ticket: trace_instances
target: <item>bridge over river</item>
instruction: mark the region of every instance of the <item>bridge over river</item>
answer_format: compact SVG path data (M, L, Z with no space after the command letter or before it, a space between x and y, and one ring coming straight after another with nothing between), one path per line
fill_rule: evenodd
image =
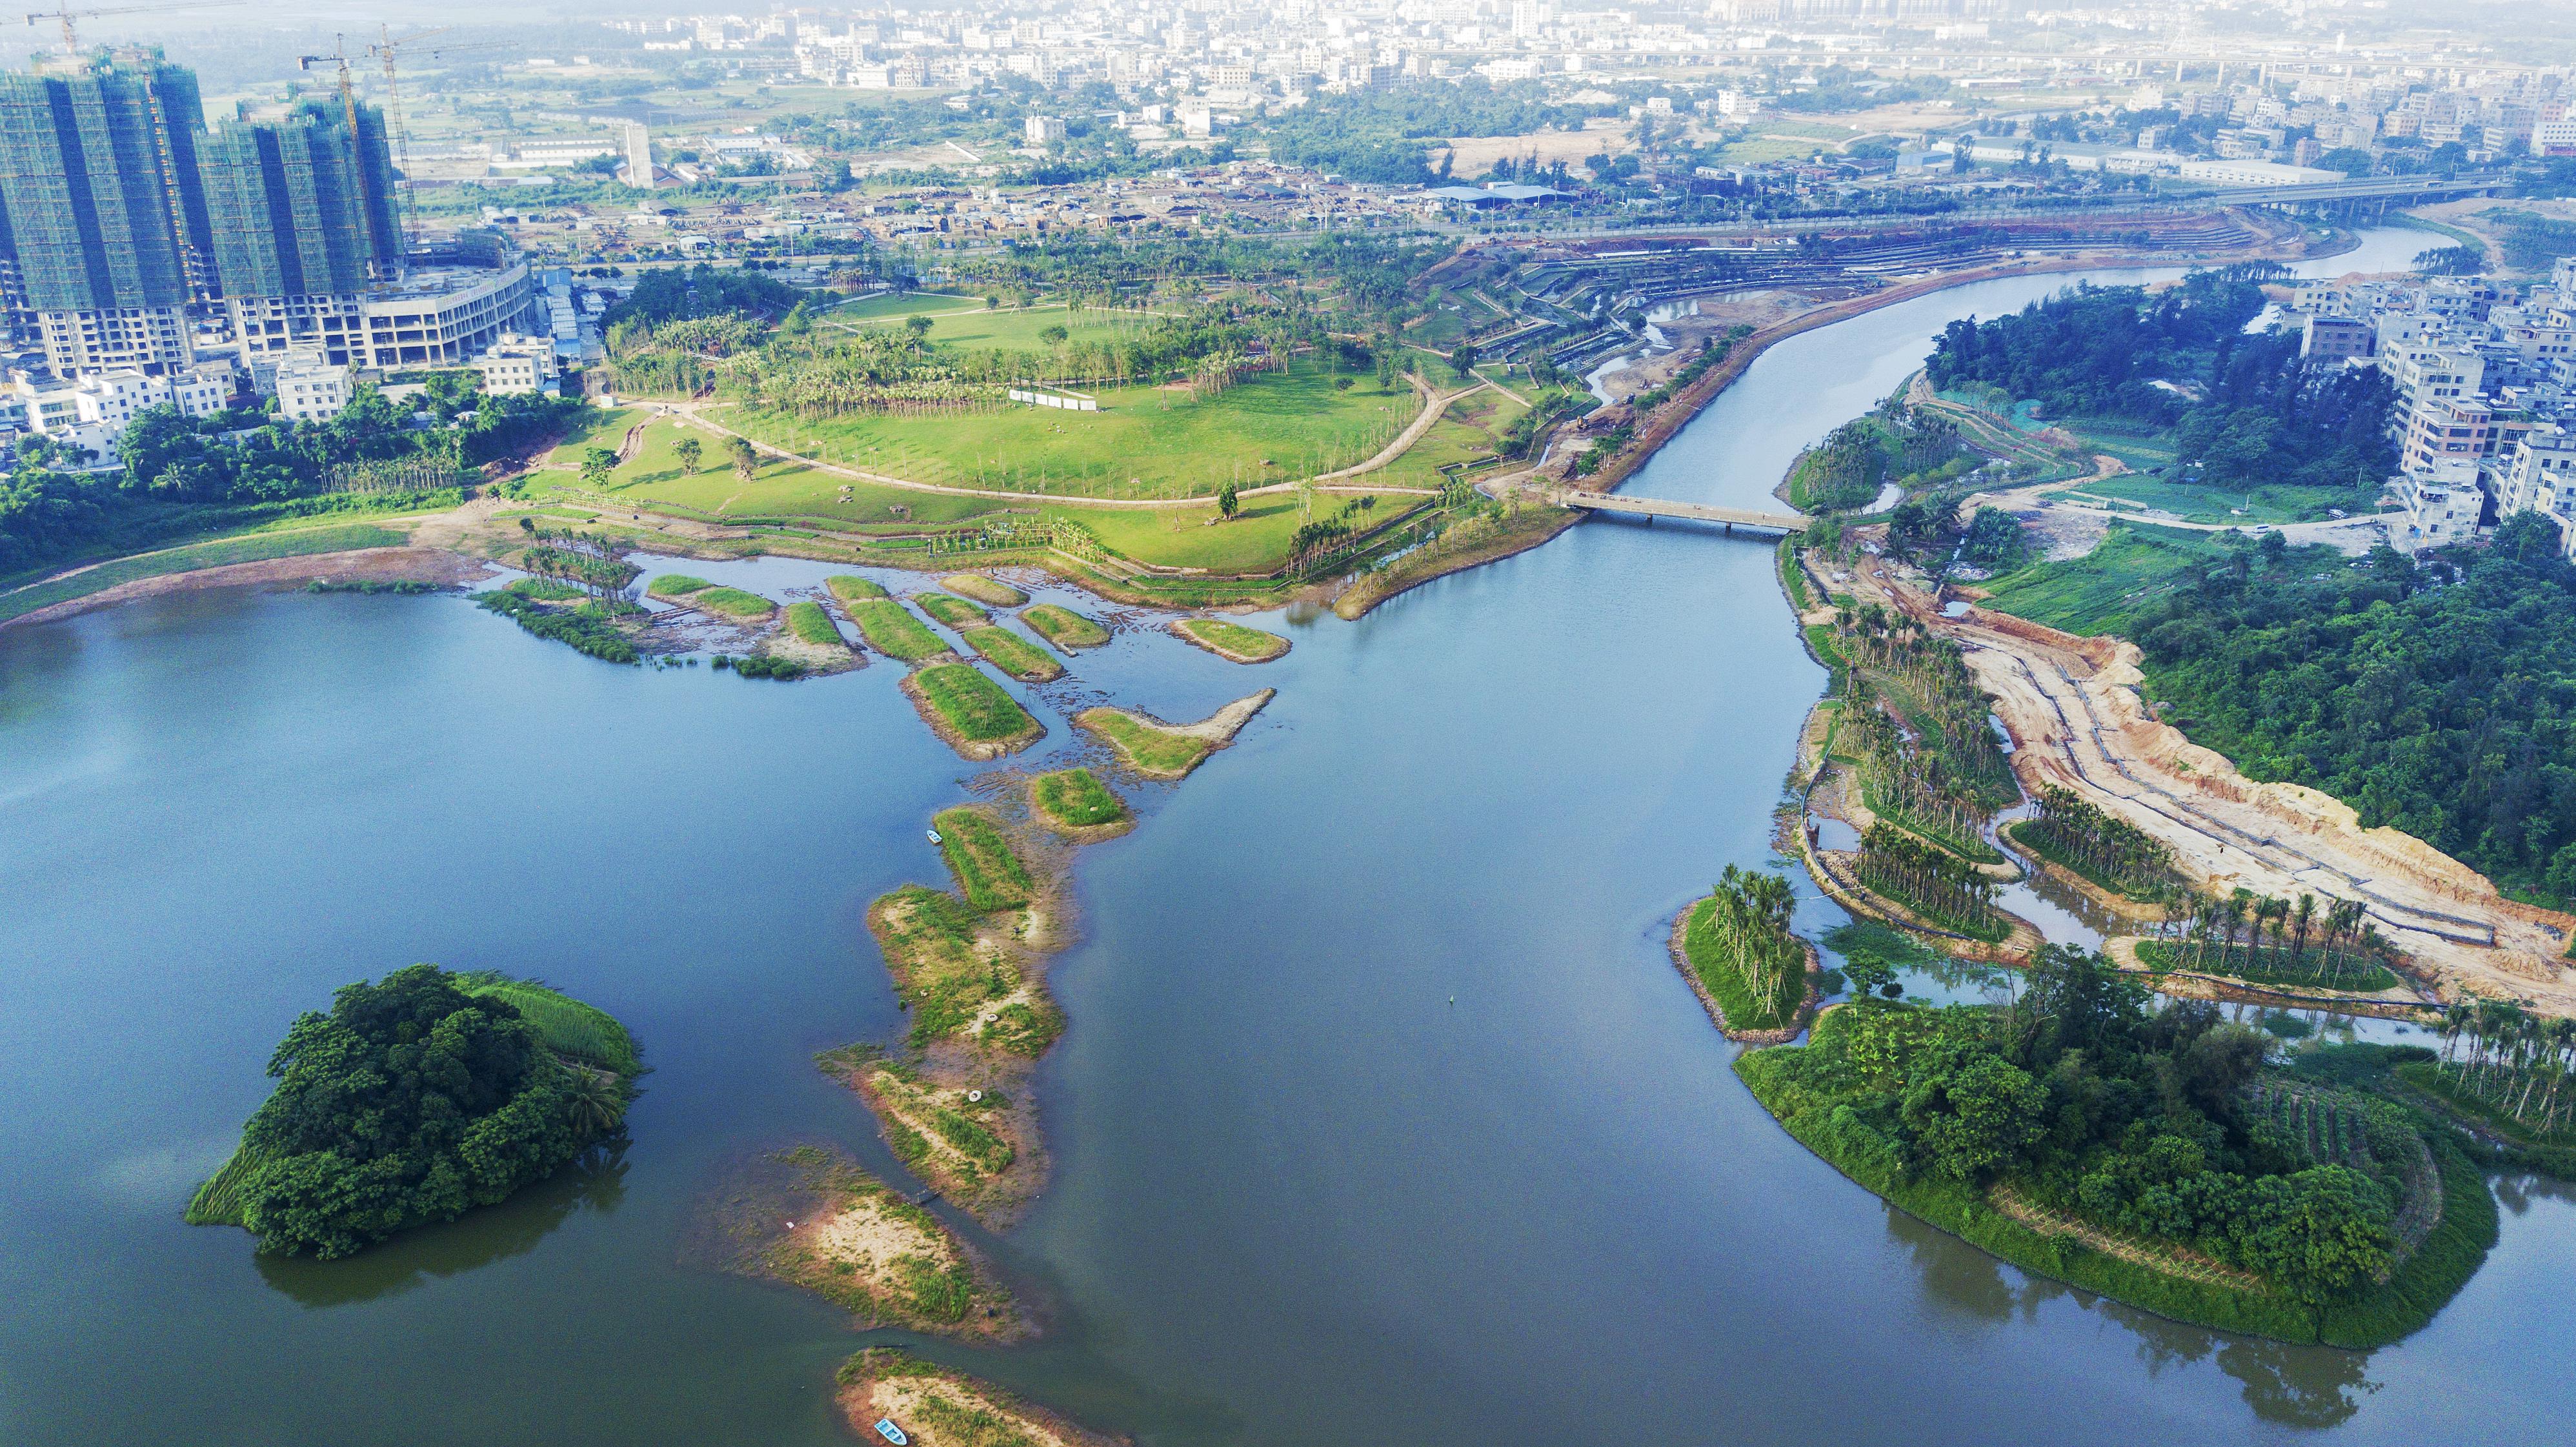
M1803 531L1811 519L1795 513L1776 513L1716 505L1582 491L1568 491L1560 499L1566 507L1654 518L1666 517L1721 524L1731 532L1736 528L1763 529L1785 534Z

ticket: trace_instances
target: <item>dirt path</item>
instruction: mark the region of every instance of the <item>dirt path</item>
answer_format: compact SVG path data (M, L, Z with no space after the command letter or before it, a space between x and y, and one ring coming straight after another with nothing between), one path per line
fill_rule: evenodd
M2013 740L2012 764L2026 790L2067 786L2171 848L2177 869L2196 890L2222 893L2240 886L2265 896L2357 899L2446 1000L2467 994L2524 999L2544 1013L2576 1016L2576 970L2563 958L2576 918L2510 901L2469 867L2392 828L2363 829L2353 808L2310 788L2248 780L2222 757L2148 714L2138 694L2140 651L2125 639L2077 637L1977 607L1959 619L1942 618L1919 574L1867 558L1843 577L1861 600L1880 602L1957 641Z
M1429 395L1418 416L1375 456L1351 467L1317 475L1315 481L1319 482L1359 475L1384 468L1408 450L1439 421L1451 403L1492 385L1482 381L1453 393ZM1425 386L1417 379L1416 386Z

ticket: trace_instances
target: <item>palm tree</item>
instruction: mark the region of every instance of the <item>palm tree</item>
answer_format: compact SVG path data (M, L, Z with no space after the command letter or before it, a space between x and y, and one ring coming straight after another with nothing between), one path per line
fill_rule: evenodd
M621 1086L608 1074L581 1066L566 1064L565 1069L564 1099L568 1118L576 1131L587 1139L604 1136L614 1131L621 1122L627 1103Z
M2309 931L2316 912L2316 899L2311 895L2303 893L2297 900L2295 908L2291 913L2292 935L2291 958L2294 966L2302 956Z

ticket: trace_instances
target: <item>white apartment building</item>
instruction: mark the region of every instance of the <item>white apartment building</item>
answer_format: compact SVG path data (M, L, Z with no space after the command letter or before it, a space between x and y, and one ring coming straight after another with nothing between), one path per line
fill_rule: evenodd
M495 395L525 394L556 389L556 346L551 339L506 335L495 345L470 363L481 376L481 391Z
M184 308L172 306L41 311L34 315L49 367L58 375L68 376L130 368L154 377L186 370L193 356Z
M2413 341L2392 343L2383 330L2378 361L2393 390L2390 423L2392 439L2403 444L2410 438L2447 436L2454 423L2450 417L2455 405L2475 401L2483 384L2485 359L2472 350Z
M2445 458L2425 473L2407 472L2395 483L2395 494L2403 510L2404 526L2402 535L2391 540L2403 551L2411 552L2466 540L2474 535L2484 502L2476 459Z
M2576 560L2576 433L2563 426L2551 425L2526 434L2496 472L2499 517L2525 512L2539 512L2553 517L2559 525L2562 551Z
M6 392L10 416L29 432L49 436L107 458L113 456L116 441L138 412L168 404L195 418L215 415L228 407L233 391L233 372L229 364L218 363L166 376L148 375L134 368L111 369L71 380L35 380L21 373L12 377Z
M290 353L278 363L275 382L279 416L298 421L327 422L347 406L355 391L351 367L329 361L319 350L304 350Z

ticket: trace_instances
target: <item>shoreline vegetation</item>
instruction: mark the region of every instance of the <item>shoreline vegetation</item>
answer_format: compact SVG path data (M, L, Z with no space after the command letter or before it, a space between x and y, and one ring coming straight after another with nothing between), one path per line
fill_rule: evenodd
M1796 897L1786 877L1727 865L1715 892L1684 910L1676 921L1671 945L1672 957L1719 1029L1731 1039L1752 1044L1777 1044L1793 1039L1805 1025L1822 965L1813 946L1790 932L1789 919Z
M1045 734L1045 727L974 664L962 662L934 663L907 675L900 686L932 731L965 759L988 762L1030 746Z
M476 1207L495 1204L619 1136L644 1066L630 1034L608 1014L540 983L487 972L456 974L422 963L339 989L328 1013L307 1011L294 1021L269 1068L279 1083L245 1127L239 1147L193 1194L182 1216L189 1225L237 1225L252 1232L262 1253L333 1259L350 1255L415 1226L455 1219Z
M2415 1047L2333 1046L2268 1066L2260 1035L2220 1021L2207 1003L2179 1000L2150 1015L2106 961L2054 948L2032 992L2011 1006L1937 1008L1868 1000L1828 1007L1806 1045L1745 1051L1734 1067L1759 1102L1802 1144L1888 1203L2024 1269L2178 1321L2281 1340L2366 1350L2402 1339L2428 1322L2473 1275L2497 1237L2494 1198L2448 1125L2390 1094L2381 1078L2394 1057L2430 1057ZM2069 1047L2116 1075L2191 1055L2180 1110L2117 1131L2104 1095L2057 1107ZM2201 1135L2185 1161L2168 1147Z
M837 1401L854 1435L876 1440L875 1422L893 1421L924 1447L1128 1447L1133 1439L1100 1434L960 1371L942 1367L895 1347L869 1347L849 1357L836 1372Z
M1048 828L1078 842L1091 842L1125 833L1134 827L1134 818L1126 803L1088 768L1076 767L1043 774L1030 781L1029 798L1033 815Z
M998 1342L1026 1338L1032 1330L1025 1314L982 1257L928 1210L911 1202L839 1152L811 1145L789 1148L774 1159L791 1173L789 1190L802 1200L786 1229L759 1257L759 1268L776 1279L810 1290L849 1312L862 1329L894 1327L967 1341Z
M1073 722L1107 742L1130 769L1150 779L1176 780L1187 776L1216 751L1229 746L1242 727L1276 695L1276 689L1264 689L1228 704L1204 720L1191 724L1172 724L1138 711L1102 706L1085 710L1073 716Z
M1238 664L1256 664L1271 661L1287 653L1291 646L1290 641L1277 635L1220 619L1206 618L1174 619L1169 626L1172 632L1198 647Z
M1062 605L1047 603L1028 608L1019 615L1024 623L1060 650L1069 654L1103 645L1111 639L1110 631L1095 621Z

